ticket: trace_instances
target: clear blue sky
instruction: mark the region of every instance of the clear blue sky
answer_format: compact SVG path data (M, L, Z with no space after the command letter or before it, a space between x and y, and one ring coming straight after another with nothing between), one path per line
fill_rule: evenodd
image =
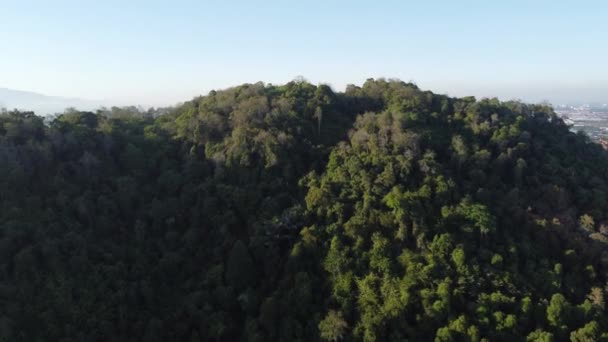
M0 0L0 41L3 47L0 62L0 86L55 95L154 105L171 104L214 89L260 80L272 83L282 83L301 75L314 83L327 83L341 91L347 83L361 84L368 77L392 77L415 81L420 87L452 95L494 96L532 101L608 101L608 1L421 1L262 1L136 1L132 0L66 1Z

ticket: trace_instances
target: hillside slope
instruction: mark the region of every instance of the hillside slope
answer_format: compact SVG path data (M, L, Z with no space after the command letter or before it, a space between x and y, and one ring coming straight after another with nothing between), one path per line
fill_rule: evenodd
M608 162L606 152L583 135L573 134L549 107L488 99L448 98L399 81L369 80L360 87L350 85L344 93L335 93L328 87L293 81L285 85L248 84L198 97L160 117L67 111L48 125L32 113L3 112L0 119L0 341L102 341L433 341L591 341L608 339L605 305L608 229L606 225Z

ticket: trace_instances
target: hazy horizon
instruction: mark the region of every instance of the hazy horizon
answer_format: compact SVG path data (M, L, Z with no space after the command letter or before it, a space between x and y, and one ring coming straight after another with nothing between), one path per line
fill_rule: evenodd
M361 84L368 78L396 78L414 82L423 89L454 96L497 97L504 100L519 99L527 102L576 103L608 103L608 71L604 61L608 48L603 42L608 25L604 19L608 13L608 3L596 1L572 4L551 1L488 3L482 1L417 3L387 2L372 5L365 2L314 2L291 4L270 1L260 4L181 1L165 3L106 1L102 3L25 1L1 5L0 38L10 49L0 67L0 87L33 92L51 96L85 99L120 105L166 106L185 101L209 91L257 81L279 85L301 75L311 82L328 84L339 92L348 84Z
M16 89L0 86L0 108L40 111L46 113L59 112L69 107L74 107L78 109L89 110L105 107L119 106L138 106L146 108L155 107L170 107L192 99L197 96L206 95L212 90L219 90L240 85L235 84L222 87L215 87L191 93L178 100L172 102L166 101L155 101L147 102L126 97L119 100L114 99L92 98L72 97L59 94L46 94L25 89ZM608 100L602 100L603 89L592 84L584 86L587 91L584 95L576 98L571 97L572 89L565 88L554 90L553 96L544 96L543 91L532 85L517 88L513 86L509 89L505 87L500 91L495 87L487 87L483 89L476 89L470 85L457 86L453 85L452 91L447 91L443 89L426 87L413 80L402 80L408 82L413 82L424 90L429 90L439 94L445 94L454 97L474 96L479 99L484 98L498 98L503 101L518 100L529 103L535 103L548 102L555 106L566 105L580 105L585 104L600 105L608 103ZM16 102L12 99L5 99L4 97L7 91L32 95L39 98L33 101L26 96ZM365 80L350 83L337 87L328 82L314 82L304 77L307 81L317 84L326 84L331 86L334 91L343 92L348 84L362 85ZM266 82L262 80L243 83L250 83L263 82L269 84L281 84L291 81L296 77L280 82ZM53 101L49 107L47 103L39 104L49 100ZM525 96L520 96L523 90ZM498 92L502 94L497 96Z

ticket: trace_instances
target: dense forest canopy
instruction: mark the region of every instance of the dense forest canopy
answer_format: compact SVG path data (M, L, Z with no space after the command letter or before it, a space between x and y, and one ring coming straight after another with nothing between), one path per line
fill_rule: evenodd
M340 93L299 80L279 86L257 83L209 93L170 110L144 112L117 108L92 113L70 110L48 121L30 112L4 111L0 113L0 341L563 341L608 341L608 320L605 307L608 264L608 155L584 135L572 133L549 106L437 95L402 81L371 80Z

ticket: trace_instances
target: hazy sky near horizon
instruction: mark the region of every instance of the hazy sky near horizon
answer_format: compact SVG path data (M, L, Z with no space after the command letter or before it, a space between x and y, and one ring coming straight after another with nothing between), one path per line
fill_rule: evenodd
M341 91L349 83L361 84L368 77L383 77L414 81L422 88L452 95L497 96L504 99L518 98L528 101L548 100L556 104L567 102L608 102L608 2L604 1L355 1L314 0L310 1L150 1L120 0L88 1L0 0L0 40L4 49L0 62L0 87L39 92L48 95L108 100L121 104L168 105L217 89L248 82L284 83L300 75L314 83L326 83Z

